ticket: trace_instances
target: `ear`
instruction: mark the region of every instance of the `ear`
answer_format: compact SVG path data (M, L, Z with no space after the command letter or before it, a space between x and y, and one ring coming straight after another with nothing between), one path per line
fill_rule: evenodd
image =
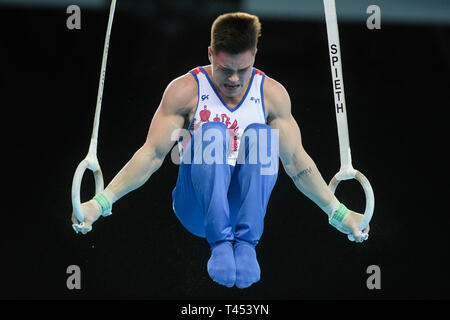
M210 45L208 48L208 58L211 63L212 63L212 50Z

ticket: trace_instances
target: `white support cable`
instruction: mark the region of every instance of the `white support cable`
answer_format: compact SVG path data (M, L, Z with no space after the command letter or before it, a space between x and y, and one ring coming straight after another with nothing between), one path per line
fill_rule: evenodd
M82 178L86 169L90 169L93 172L95 180L95 189L96 195L104 190L104 184L102 172L97 157L98 129L99 128L100 116L105 78L108 52L112 26L116 4L116 0L112 0L111 4L105 40L99 83L96 107L94 119L93 128L90 144L87 156L81 161L76 170L73 178L72 187L72 206L77 219L81 223L72 225L76 231L84 226L84 215L81 209L80 192Z
M330 63L332 78L332 83L335 103L334 107L336 116L339 141L341 168L338 173L334 176L329 185L330 189L334 193L339 182L343 180L356 179L362 186L364 190L366 199L366 206L363 219L359 227L360 230L364 230L368 225L372 217L374 208L374 196L372 188L367 178L360 172L353 168L351 155L345 98L341 56L339 36L337 20L335 0L323 0L325 12L326 23L328 42L328 48L330 56ZM350 241L353 236L349 235Z

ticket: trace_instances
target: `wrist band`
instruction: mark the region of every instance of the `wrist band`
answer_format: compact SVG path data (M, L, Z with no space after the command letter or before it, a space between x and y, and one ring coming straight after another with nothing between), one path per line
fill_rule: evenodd
M320 207L327 215L330 218L333 214L339 207L340 203L336 198L332 198L334 199L328 204Z
M331 220L335 220L339 222L342 222L348 211L348 209L341 203L338 208L334 213L331 218Z
M112 207L109 201L106 196L102 193L98 193L93 199L97 201L100 205L102 209L102 213L100 213L104 216L110 215Z

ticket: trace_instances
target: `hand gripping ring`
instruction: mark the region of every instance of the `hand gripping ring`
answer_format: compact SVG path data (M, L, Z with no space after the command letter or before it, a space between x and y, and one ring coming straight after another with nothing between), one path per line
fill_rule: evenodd
M93 171L95 182L95 193L97 194L103 191L104 185L103 175L97 160L98 159L87 156L84 160L81 161L76 170L73 178L72 187L72 206L77 219L80 223L81 227L84 223L84 215L81 209L80 192L82 179L85 172L88 168Z
M367 178L359 171L355 170L355 173L353 179L355 179L360 183L363 188L365 194L366 202L366 206L363 218L359 227L360 231L364 230L368 226L373 214L374 208L374 195L373 190ZM330 190L334 193L339 183L343 180L348 180L341 177L339 171L332 179L329 184Z

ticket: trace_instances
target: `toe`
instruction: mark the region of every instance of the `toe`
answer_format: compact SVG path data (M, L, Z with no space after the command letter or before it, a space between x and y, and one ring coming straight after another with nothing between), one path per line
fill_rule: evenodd
M228 287L234 286L236 278L236 269L233 252L231 244L223 244L225 245L216 246L212 251L212 253L207 265L207 270L209 275L213 281L221 285Z
M236 273L236 287L241 289L246 288L259 281L260 279L260 269L255 250L254 246L243 244L235 245Z
M244 289L249 287L255 282L243 282L237 281L236 283L236 287L240 289Z

